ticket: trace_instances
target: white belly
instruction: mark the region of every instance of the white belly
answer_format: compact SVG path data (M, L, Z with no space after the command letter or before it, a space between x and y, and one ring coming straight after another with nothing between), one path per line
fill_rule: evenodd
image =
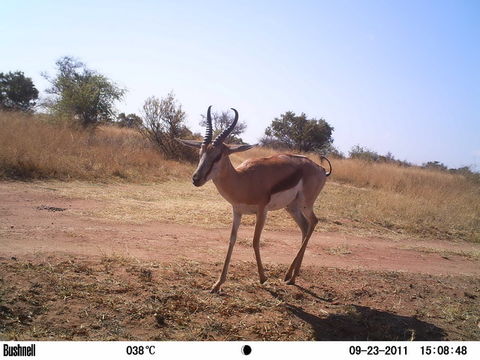
M297 196L303 185L302 179L300 180L296 186L287 190L276 193L272 195L269 202L266 207L266 211L277 210L284 208L292 202ZM258 207L257 205L237 204L234 206L235 210L244 214L253 214L257 212Z
M302 179L300 180L295 187L291 188L287 190L276 193L272 195L270 201L267 205L266 210L276 210L284 208L292 202L296 197L298 193L301 189L303 185Z

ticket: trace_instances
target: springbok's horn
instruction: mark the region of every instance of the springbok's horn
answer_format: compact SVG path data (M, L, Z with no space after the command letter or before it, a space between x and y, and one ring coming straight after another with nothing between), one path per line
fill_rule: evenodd
M233 130L236 125L237 122L239 117L237 110L233 108L231 108L235 113L235 117L233 121L227 129L226 129L220 134L216 137L213 143L214 147L215 146L223 142L226 138Z
M211 109L212 105L211 104L208 108L207 113L207 124L206 131L202 145L207 145L211 143L212 139L212 128Z

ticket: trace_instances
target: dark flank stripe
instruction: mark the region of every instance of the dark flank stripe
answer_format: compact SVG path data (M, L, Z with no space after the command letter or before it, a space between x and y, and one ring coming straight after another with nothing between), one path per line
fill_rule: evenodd
M283 179L274 185L271 190L270 195L283 191L287 190L296 186L302 177L303 174L301 169L298 169L293 173Z

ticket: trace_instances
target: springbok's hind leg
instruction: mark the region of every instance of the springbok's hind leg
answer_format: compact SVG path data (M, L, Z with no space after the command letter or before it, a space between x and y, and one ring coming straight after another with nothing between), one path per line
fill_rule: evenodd
M296 201L291 204L285 208L287 212L291 215L293 219L299 227L302 233L302 242L306 235L308 230L308 222L304 215L302 213L299 207L297 202Z
M308 232L308 228L309 224L307 220L301 211L297 199L285 209L291 216L294 220L300 229L302 234L301 241L302 244ZM293 269L294 268L290 267L285 276L284 281L288 281L292 275Z
M234 211L233 216L233 220L231 234L227 253L222 272L218 280L213 286L211 290L212 293L219 293L221 285L225 282L230 261L234 246L236 241L238 229L241 222L242 214Z
M297 210L302 215L304 220L308 223L307 228L305 233L302 227L302 231L303 239L302 244L297 254L292 263L287 271L285 278L286 283L290 285L295 284L295 280L299 273L300 269L308 242L318 222L318 220L314 213L312 208L308 207L301 210L298 207Z

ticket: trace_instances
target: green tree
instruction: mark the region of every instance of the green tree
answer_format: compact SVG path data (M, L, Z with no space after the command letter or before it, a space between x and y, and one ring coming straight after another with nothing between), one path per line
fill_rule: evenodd
M31 78L24 76L23 72L17 71L18 72L0 73L0 109L3 110L32 111L36 104L35 100L37 100L39 92L34 85Z
M305 152L314 151L323 151L333 142L332 135L334 128L327 123L324 119L308 119L304 113L298 116L293 112L289 111L272 121L271 125L265 130L265 137L261 139L261 143L267 146L270 144L275 145L274 147L283 147L298 150Z
M57 75L53 78L44 73L44 77L50 82L51 86L46 92L53 95L44 105L55 114L75 119L84 127L94 126L102 122L114 121L115 116L114 103L123 98L126 90L120 88L105 76L87 68L85 64L71 57L63 57L56 62L57 70Z
M176 102L175 95L171 92L164 98L160 99L154 96L147 98L143 106L142 113L143 126L138 129L147 139L151 141L160 152L167 158L172 159L194 161L196 160L197 154L189 148L182 146L174 138L179 138L192 137L192 132L186 127L185 122L186 116L181 105Z
M234 118L234 114L226 111L222 111L221 113L213 112L211 114L212 119L213 137L214 138L218 135L224 130L233 122ZM247 124L241 121L238 121L235 127L230 134L225 140L225 143L238 144L242 144L244 143L240 136L246 130ZM206 127L206 116L202 114L202 119L200 122L201 127Z

